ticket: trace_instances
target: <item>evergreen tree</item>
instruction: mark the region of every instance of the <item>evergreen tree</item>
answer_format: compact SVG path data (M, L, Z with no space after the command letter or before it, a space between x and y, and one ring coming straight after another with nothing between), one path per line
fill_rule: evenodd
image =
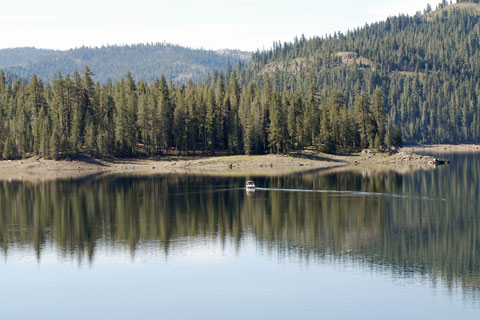
M272 153L285 153L288 149L288 139L287 122L285 109L280 94L274 91L273 94L272 103L270 109L270 114L271 120L269 130L269 148Z
M185 89L183 85L177 93L176 100L176 107L174 113L173 131L174 139L174 145L177 151L180 150L187 151L187 146L186 144L187 140L187 133L186 128L187 116L188 112L185 105L184 100L184 95Z
M384 105L384 98L380 88L377 87L373 93L372 102L372 115L374 119L375 123L375 148L378 150L382 149L384 144L386 129L387 122ZM378 141L376 140L378 135Z
M172 144L172 135L173 113L174 113L170 99L170 95L168 86L165 76L164 78L163 74L158 84L158 87L156 91L157 107L157 114L159 118L158 122L159 130L157 144L161 149L168 149Z
M3 147L3 158L6 159L12 159L16 157L17 155L16 145L15 144L14 137L11 133L6 139L6 140Z
M308 78L308 86L306 103L305 114L304 120L305 120L304 126L305 130L305 136L308 138L307 143L312 145L316 145L316 137L318 133L318 127L319 117L318 106L316 96L315 80L313 74L309 73Z
M93 74L88 67L85 67L83 72L82 81L82 85L81 89L83 96L82 107L84 114L84 139L86 151L91 154L96 153L97 149L97 126L96 119L98 119L99 108L98 104L97 95L95 91L95 86L92 78Z
M363 148L368 148L370 145L371 135L374 131L372 125L372 121L370 109L370 100L369 96L365 93L361 93L355 98L354 110L356 122L359 129L360 139L360 146Z
M76 70L73 74L73 78L70 84L69 100L71 101L72 115L72 125L70 140L71 145L74 152L79 152L82 148L83 144L85 121L84 119L85 115L84 104L85 100L84 93L82 89L82 82L79 74Z

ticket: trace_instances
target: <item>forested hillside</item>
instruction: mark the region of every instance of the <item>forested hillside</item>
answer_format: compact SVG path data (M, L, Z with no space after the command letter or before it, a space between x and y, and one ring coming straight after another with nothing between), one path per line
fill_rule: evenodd
M352 107L355 96L360 92L371 94L378 86L385 95L389 122L401 128L405 141L413 143L471 142L480 140L480 4L465 0L450 6L445 0L433 11L430 7L414 16L398 16L342 34L338 33L326 38L296 39L290 43L276 43L272 50L254 53L250 68L246 71L243 81L261 83L264 74L270 74L278 89L307 91L308 86L308 73L313 74L320 101L334 89L344 93L348 107Z
M185 48L180 46L162 43L145 44L118 46L106 46L98 48L83 47L64 51L60 51L26 48L4 49L0 50L0 68L25 79L30 79L34 74L39 78L45 80L53 80L55 74L59 71L63 74L71 74L76 70L81 70L87 65L94 73L94 80L104 83L110 79L114 81L120 80L127 72L131 72L135 80L151 82L162 75L176 83L190 80L199 81L204 80L206 75L213 69L226 70L229 62L235 66L237 62L248 63L250 58L250 53L234 50L222 50L216 51Z
M7 68L11 66L26 64L30 62L41 60L60 53L59 51L46 49L38 49L30 47L23 48L0 49L0 69Z
M0 72L0 151L4 159L37 155L55 158L84 152L94 156L137 156L177 152L190 153L280 153L309 147L328 152L345 152L369 148L385 150L399 146L403 143L480 142L480 7L479 3L463 2L448 6L445 1L433 11L430 7L414 16L399 16L343 34L335 34L328 38L298 39L291 43L275 44L272 50L255 53L251 64L209 72L204 81L175 82L164 75L153 81L134 80L139 77L129 72L119 81L96 82L94 73L86 66L82 73L56 74L53 81L45 82L35 75L28 82L10 81ZM92 61L101 61L102 54L92 56Z

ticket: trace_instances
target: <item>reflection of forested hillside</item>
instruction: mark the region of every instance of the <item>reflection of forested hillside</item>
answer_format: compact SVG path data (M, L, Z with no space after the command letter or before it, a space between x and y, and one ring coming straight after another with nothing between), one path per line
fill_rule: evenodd
M237 241L240 247L242 237L252 234L261 246L288 256L299 256L306 259L322 259L326 256L351 259L364 263L387 266L396 272L425 274L445 280L449 284L459 281L473 290L480 290L480 250L479 183L480 162L459 159L450 167L435 171L411 173L403 176L386 172L379 174L356 172L320 173L278 178L259 179L256 184L272 188L331 190L348 190L381 193L374 195L272 191L258 191L249 197L240 189L245 181L234 178L213 178L172 176L145 178L108 178L97 180L64 181L35 184L16 182L1 182L0 187L0 241L4 256L21 247L33 247L40 257L46 244L52 244L60 251L73 258L86 256L93 261L98 243L106 243L113 246L126 246L135 252L141 244L148 243L164 249L167 253L175 241L184 237L231 240ZM407 197L393 197L392 194L400 194ZM418 198L425 195L429 200Z

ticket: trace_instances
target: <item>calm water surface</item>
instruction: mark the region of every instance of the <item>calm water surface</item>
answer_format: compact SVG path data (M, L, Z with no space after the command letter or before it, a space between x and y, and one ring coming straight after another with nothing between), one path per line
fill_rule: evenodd
M274 178L255 178L258 190L249 194L243 189L245 178L203 177L199 176L113 177L39 183L0 181L0 319L342 319L480 319L480 154L474 155L448 155L453 164L433 171L418 171L401 174L385 171L314 172Z

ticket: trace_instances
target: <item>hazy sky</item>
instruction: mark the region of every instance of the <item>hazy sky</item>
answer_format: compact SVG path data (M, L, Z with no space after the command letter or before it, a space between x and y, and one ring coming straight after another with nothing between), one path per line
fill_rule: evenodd
M434 7L439 1L421 0L244 0L81 0L18 0L14 1L3 1L0 12L0 48L27 46L64 49L82 46L99 46L109 44L129 44L143 42L166 42L197 48L201 47L209 49L230 48L253 50L271 47L273 41L291 41L294 36L304 34L308 37L314 35L322 35L336 31L344 31L400 13L413 14L424 9L429 2Z

